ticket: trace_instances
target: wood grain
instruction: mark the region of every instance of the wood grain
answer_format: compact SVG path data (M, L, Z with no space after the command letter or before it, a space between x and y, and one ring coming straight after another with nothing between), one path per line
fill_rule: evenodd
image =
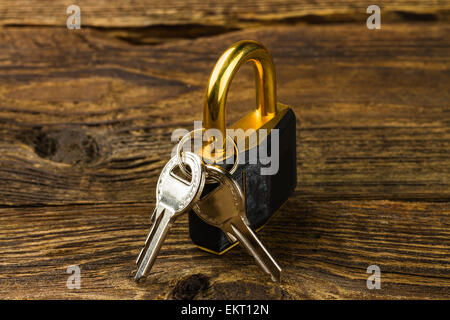
M109 28L143 28L151 26L181 26L173 36L180 36L180 32L198 25L205 26L218 26L226 29L252 26L277 22L340 22L357 21L364 22L367 18L366 10L370 3L347 0L334 1L290 0L253 1L247 0L201 1L197 0L179 1L155 0L142 0L137 2L132 0L113 1L107 0L90 1L86 0L79 0L75 3L81 8L82 26ZM3 0L0 4L0 25L65 26L67 17L66 8L75 2L66 0L41 0L37 3L30 4L30 0ZM432 21L449 19L450 5L448 1L442 0L397 0L391 1L381 0L376 2L382 10L383 21L407 20L414 19ZM219 32L223 29L211 28L210 33ZM162 33L171 32L166 29L158 29Z
M199 250L192 245L188 236L186 217L181 218L173 228L164 245L151 274L144 283L136 284L131 276L135 259L148 230L148 219L152 204L87 205L34 208L5 208L0 210L0 242L3 249L0 265L0 297L5 298L89 298L102 299L171 298L171 292L180 279L199 273L207 277L210 283L208 289L200 292L197 298L216 299L272 299L397 298L450 298L450 270L449 265L450 231L450 207L448 203L425 203L381 201L343 201L321 202L301 201L294 196L264 230L260 232L260 237L283 267L283 284L272 283L242 248L238 247L223 256L216 256ZM382 270L382 289L369 291L366 286L366 267L377 264ZM66 267L78 264L81 268L81 290L67 290Z
M299 197L306 199L375 199L443 201L450 199L449 151L450 147L449 112L450 90L448 25L387 25L381 34L356 25L325 27L282 27L234 33L218 37L157 46L131 46L89 30L78 32L49 29L7 29L0 33L0 41L5 44L0 54L2 73L0 77L0 173L3 179L0 185L0 200L5 206L86 203L115 203L147 201L154 191L156 178L175 145L171 140L172 131L177 128L193 129L193 121L202 119L202 99L206 82L217 58L228 45L245 37L264 42L273 54L277 68L279 101L292 106L297 116ZM251 68L245 68L233 82L229 97L229 121L237 120L255 103Z
M318 298L450 298L450 245L449 241L450 157L450 25L446 23L384 24L381 32L367 30L364 24L275 26L228 33L223 35L154 45L132 45L102 31L88 28L72 31L62 28L4 27L0 31L0 298L175 298L181 295L174 289L180 281L204 281L191 275L202 274L210 284L195 298L266 298L289 299ZM280 286L260 279L264 276L243 250L237 248L220 258L197 250L188 239L186 217L174 228L161 253L152 275L144 284L135 284L130 276L135 258L145 239L157 178L174 145L170 138L175 128L192 129L193 121L201 119L204 88L215 61L224 49L235 41L248 38L262 41L274 55L278 79L278 100L293 107L297 117L298 186L294 195L260 235L285 270L284 281ZM229 122L236 120L254 105L253 73L246 66L233 81L229 97ZM66 268L73 263L82 267L82 289L73 291L66 288ZM382 290L368 290L366 268L374 263L382 269Z

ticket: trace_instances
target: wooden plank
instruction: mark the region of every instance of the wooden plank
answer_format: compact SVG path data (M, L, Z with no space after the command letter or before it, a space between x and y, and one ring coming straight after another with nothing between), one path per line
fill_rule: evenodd
M65 206L26 208L0 208L0 245L2 258L0 262L0 296L4 299L68 298L117 299L135 299L139 298L158 299L173 298L172 292L178 286L176 297L180 298L190 294L178 284L189 279L203 283L206 288L197 293L196 298L213 299L253 299L418 298L450 299L450 205L446 203L424 203L381 201L343 201L325 202L303 201L294 196L260 233L261 238L284 269L283 282L279 284L271 282L242 248L238 247L222 256L213 255L195 248L188 237L186 217L181 218L171 231L150 275L144 283L136 284L131 277L136 257L146 236L152 204L148 203ZM381 270L381 290L368 290L366 284L369 275L365 272L369 265L378 265ZM66 286L68 275L65 270L71 265L78 265L81 269L81 289L68 290ZM194 277L199 273L203 278Z
M114 39L105 38L101 32L90 30L72 32L65 30L25 28L4 29L0 33L0 176L0 204L13 206L97 203L130 203L153 200L156 178L175 145L171 140L172 131L178 128L192 129L194 120L202 119L202 99L206 82L217 58L227 46L240 39L256 39L265 43L273 54L277 68L279 101L292 106L297 116L298 196L303 199L394 199L445 201L450 198L450 156L449 103L450 99L449 48L449 24L397 25L384 27L383 32L371 32L361 25L280 27L233 33L216 37L155 46L132 46ZM229 96L229 121L236 121L254 104L253 73L246 65L233 82Z
M201 1L197 0L181 1L142 0L137 2L132 0L113 1L107 0L90 1L86 0L80 0L75 3L81 8L82 26L133 28L163 25L183 25L185 29L191 27L190 34L194 36L205 31L191 29L196 25L209 26L218 26L228 29L277 22L286 22L301 21L314 23L319 22L363 21L367 18L366 9L369 4L349 0L333 1L290 0L252 1L247 0ZM41 0L37 2L26 0L3 0L0 4L0 25L65 26L67 17L66 8L74 3L68 0ZM398 0L393 1L381 0L376 3L382 8L383 22L408 19L431 20L448 20L449 16L450 5L448 1ZM220 33L222 29L213 28L208 31L214 33ZM161 34L169 32L167 30L159 29ZM177 29L178 35L184 29Z
M449 238L450 158L449 102L450 98L450 25L441 23L411 24L384 24L382 31L368 31L363 24L316 26L292 25L242 31L201 39L180 41L158 45L130 45L101 30L84 29L76 31L54 28L11 27L0 29L0 274L0 298L189 298L183 282L206 288L194 297L210 299L231 298L292 299L321 298L449 298L450 276ZM224 49L235 41L248 38L262 41L273 54L277 68L279 101L291 105L297 115L298 188L293 196L261 233L261 238L286 271L282 285L260 280L264 275L242 249L236 248L220 258L197 250L188 239L186 217L176 225L162 250L152 276L144 284L135 284L130 275L148 229L149 214L154 203L155 182L174 145L169 136L175 128L192 128L193 121L201 119L204 88L215 61ZM235 121L254 105L253 73L247 65L234 80L229 97L229 121ZM382 274L382 290L367 290L367 267L373 264L380 266ZM82 289L68 291L66 268L70 265L81 265Z

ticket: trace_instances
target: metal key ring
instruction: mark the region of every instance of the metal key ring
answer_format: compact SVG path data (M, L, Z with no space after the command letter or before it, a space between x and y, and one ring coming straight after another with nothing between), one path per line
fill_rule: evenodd
M196 129L191 131L182 137L177 146L176 155L177 155L178 165L182 173L187 176L190 177L189 173L186 169L186 167L182 159L182 147L193 134L200 131L204 131L206 129L202 128L200 129ZM239 162L239 150L237 145L233 138L229 135L226 135L226 138L230 140L233 144L235 153L235 161L232 168L229 171L230 174L233 174L236 170L238 166ZM210 179L208 179L208 173L206 172L208 182L214 182L214 180Z

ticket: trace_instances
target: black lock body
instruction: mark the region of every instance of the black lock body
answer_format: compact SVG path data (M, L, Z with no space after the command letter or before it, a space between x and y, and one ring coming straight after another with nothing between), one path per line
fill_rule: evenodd
M240 153L240 158L245 159L245 163L240 163L233 176L238 182L245 195L246 211L248 220L252 229L256 231L260 230L266 223L286 201L293 192L296 186L297 181L296 150L296 118L294 113L291 108L287 108L287 110L280 120L272 128L266 139L253 148L266 148L265 150L271 150L272 136L273 129L279 130L279 164L278 171L272 175L261 175L261 168L269 166L271 164L262 164L259 156L257 163L251 164L249 155L253 150L247 150ZM193 242L202 249L218 254L225 252L232 246L224 233L218 228L210 225L203 221L192 211L189 214L189 230L190 236ZM206 185L203 196L211 190Z

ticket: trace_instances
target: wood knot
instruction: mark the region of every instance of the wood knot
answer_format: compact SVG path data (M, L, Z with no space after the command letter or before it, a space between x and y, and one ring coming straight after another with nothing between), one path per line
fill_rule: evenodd
M178 282L172 291L171 295L173 299L178 300L191 300L199 293L208 289L209 285L209 279L207 276L200 274L195 274L187 277L179 281Z
M36 154L41 157L56 162L69 164L73 165L78 164L92 164L98 161L101 157L102 148L95 138L81 128L63 128L61 129L52 129L48 130L40 129L34 130L26 139L32 146Z

